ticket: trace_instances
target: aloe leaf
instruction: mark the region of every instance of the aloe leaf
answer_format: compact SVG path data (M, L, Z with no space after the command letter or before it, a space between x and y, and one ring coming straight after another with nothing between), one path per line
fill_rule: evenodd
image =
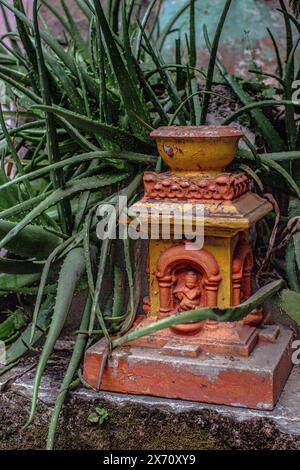
M62 117L60 117L56 116L56 118L61 124L64 129L68 132L69 136L73 138L75 142L77 142L81 148L87 151L96 151L99 149L83 136L76 128L71 125L72 124Z
M268 27L267 29L268 33L271 39L274 49L276 57L277 63L278 72L280 77L282 78L283 76L283 67L281 58L278 45L274 36L272 32Z
M225 4L219 21L217 27L210 51L210 58L208 67L206 80L205 87L205 92L210 92L212 89L213 79L216 60L219 44L222 32L225 22L228 13L232 2L232 0L227 0ZM201 123L202 125L206 123L207 115L209 106L210 98L210 93L204 94L202 107L201 118Z
M46 110L66 119L73 125L90 133L94 133L116 144L124 150L135 151L148 153L153 153L154 147L148 144L131 134L126 132L121 129L101 123L64 109L57 106L48 107L43 105L34 106L35 109Z
M123 273L120 267L116 264L114 268L114 281L113 300L113 304L111 312L111 317L115 318L120 317L123 313L124 315L124 294L125 294L124 290L124 286Z
M264 100L262 101L252 102L241 108L223 121L223 125L227 125L234 121L240 116L246 112L252 111L253 109L266 107L273 106L289 105L293 104L293 101L287 100Z
M118 34L119 30L119 15L120 5L122 0L111 0L110 5L111 3L111 7L109 11L109 23L111 27L112 32L116 35Z
M107 237L102 243L100 256L97 277L96 285L94 288L94 284L91 271L88 274L89 284L93 299L90 321L89 328L89 336L93 329L96 314L102 330L106 337L109 344L110 344L110 338L108 334L102 313L99 308L99 301L104 275L104 271L107 261L106 256L110 249L111 243L110 237ZM120 192L120 196L125 195L129 201L137 191L141 184L142 180L142 175L138 174L130 184ZM87 258L89 255L88 239L89 215L86 221L86 231L85 241ZM111 225L108 224L108 230L114 230L113 224ZM116 212L121 208L118 206ZM129 280L131 276L129 272Z
M24 86L19 82L13 79L6 74L4 74L0 72L0 79L12 86L14 88L20 91L23 95L28 97L34 103L42 103L42 101L40 97L26 87Z
M16 23L17 27L20 38L25 51L26 51L26 56L31 64L32 69L31 72L31 77L33 81L33 86L35 91L39 90L38 78L38 64L36 52L31 40L27 26L15 15ZM23 14L25 14L24 6L23 5L22 0L13 0L13 4L15 8Z
M12 129L7 129L7 131L10 136L13 136L21 132L28 130L35 129L35 128L39 129L45 125L45 121L43 120L35 120L37 121L29 122L28 122L18 127L10 128ZM3 134L0 134L0 137L1 141L4 137L5 138ZM4 118L5 116L5 112L3 112Z
M299 37L289 55L286 66L286 70L284 78L284 98L287 100L292 100L292 92L294 77L294 57L298 46L300 41L300 37ZM289 146L291 150L296 150L297 134L297 128L294 116L294 105L287 105L286 108L285 120L286 122L286 131L287 133Z
M93 329L96 315L102 332L110 344L110 338L99 303L105 269L109 252L111 248L111 236L102 241L97 274L96 284L95 286L92 266L90 236L90 227L93 214L97 207L93 207L89 212L85 220L83 246L84 244L84 253L86 264L86 268L88 283L92 300L91 312L90 315L88 329L88 335L91 336ZM109 230L114 229L110 225Z
M31 209L33 207L34 207L42 201L48 196L51 194L51 191L47 191L47 192L39 194L39 195L34 197L28 198L16 204L5 209L0 212L0 218L7 219L11 218L14 216L19 217L17 216L22 217L24 213Z
M281 162L287 161L291 161L300 159L300 150L298 151L278 152L264 153L259 155L260 159L263 161L273 160L274 161L283 161Z
M142 32L145 28L147 24L150 17L152 11L155 5L157 0L152 0L149 4L141 21L141 27L138 32L135 43L135 56L137 60L139 60L141 52L142 36Z
M136 315L135 295L134 282L134 277L131 259L130 250L130 242L129 238L123 239L124 253L125 263L128 282L129 290L129 306L130 308L129 313L122 327L122 332L126 332L132 325L135 319Z
M33 19L35 39L37 55L41 93L42 92L43 103L48 106L52 106L51 92L49 80L49 74L45 63L41 41L40 32L38 22L38 13L37 6L39 0L34 0L33 7ZM46 112L47 149L48 153L49 162L54 163L60 160L59 149L55 123L53 114ZM70 233L72 225L72 216L70 202L67 197L59 202L59 208L60 220L62 228L65 233ZM54 189L62 188L65 184L63 170L59 169L50 173L51 178Z
M255 104L250 96L245 92L240 84L237 79L233 76L229 74L224 66L216 56L216 63L222 75L226 81L231 87L234 92L242 102L246 106L254 105L251 110L251 114L255 120L263 135L271 151L282 151L286 150L286 145L270 122L260 109L256 109ZM207 46L210 52L211 50L211 46L207 32L207 28L204 28L204 34Z
M51 419L48 432L47 445L47 450L52 450L54 446L55 436L59 416L72 381L81 362L88 338L87 334L79 332L77 335L72 355L62 383L60 387ZM91 309L91 298L89 295L88 297L83 314L80 326L80 331L85 331L88 327Z
M55 17L63 27L69 34L72 38L72 32L69 24L64 17L64 16L59 13L59 11L46 0L40 0L41 3L46 6L46 7Z
M265 191L264 190L264 186L261 180L258 176L254 170L247 165L243 164L240 164L239 167L240 168L244 171L249 174L250 177L254 180L261 192Z
M5 189L5 188L1 189L1 185L6 183L10 181L12 181L7 179L4 168L3 171L1 168L0 173L0 211L6 209L15 205L19 202L18 196L18 192L16 188L10 188L10 190Z
M92 303L90 319L88 332L90 337L91 336L96 316L97 318L103 333L109 343L110 343L110 338L105 322L103 315L100 309L99 303L104 277L106 264L109 257L109 253L111 248L112 239L109 237L102 241L99 262L96 282L95 286L90 284L89 285L91 293L92 299Z
M5 34L0 37L0 47L2 47L5 52L4 52L0 54L0 59L2 64L7 65L23 65L26 70L29 70L28 62L24 59L22 55L18 53L15 49L11 48L5 41L6 36L7 37L11 38L11 36L16 37L16 35L14 34ZM9 52L9 56L6 52L6 51ZM1 4L0 6L3 7Z
M183 90L185 87L185 79L183 69L180 67L176 67L176 86L177 90ZM176 64L177 66L181 66L182 64L181 40L180 36L176 39L175 44Z
M152 88L149 82L145 76L141 66L138 62L136 65L139 71L139 78L142 88L143 88L146 95L151 102L154 108L159 115L160 117L160 121L161 125L166 125L168 121L168 116L160 102L156 94Z
M23 274L12 274L0 273L0 290L10 292L18 292L21 288L32 285L40 279L41 273Z
M82 102L82 98L79 93L77 89L76 85L70 76L60 64L56 57L55 57L44 48L43 51L46 60L50 67L51 72L54 76L54 73L59 86L66 95L71 104L72 108L77 112L82 113L84 112L84 107Z
M80 9L84 14L87 18L87 19L91 20L92 16L92 12L88 5L86 4L86 0L75 0L76 3Z
M84 40L72 16L69 9L66 5L64 0L60 0L63 7L64 13L67 19L69 25L68 30L70 31L71 37L75 42L76 46L83 56L84 58L86 55L86 45Z
M169 21L162 32L161 31L161 35L158 48L160 51L162 50L168 35L172 30L174 26L177 21L182 15L190 6L190 0L189 0L179 9Z
M64 250L70 246L72 242L72 238L70 238L54 249L49 256L46 261L44 265L38 289L37 297L36 298L35 305L32 317L32 329L30 337L30 344L32 343L34 336L36 328L38 316L45 290L50 270L57 257L64 252Z
M12 51L15 52L17 55L21 55L21 51L18 43L15 36L14 32L15 28L13 28L8 17L6 10L3 6L4 5L0 5L1 9L1 14L2 12L6 33L6 34L2 36L3 38L7 37L11 37Z
M190 32L189 42L190 46L189 55L189 64L187 67L187 72L189 92L190 95L193 95L192 100L190 103L191 113L191 118L190 120L192 125L200 125L201 121L201 114L202 110L199 95L197 92L198 90L198 83L197 79L195 75L195 69L197 62L196 35L195 0L192 0L190 7L190 24L189 28ZM193 73L190 71L193 70ZM177 79L178 81L178 74Z
M29 426L33 420L36 408L40 383L43 374L49 358L53 350L53 348L61 332L67 318L75 290L77 281L80 279L84 271L85 264L83 252L83 248L75 248L68 253L63 263L58 280L56 300L50 326L42 352L40 356L36 371L31 409L29 417L24 427L25 428Z
M288 283L290 288L295 291L299 293L300 293L300 286L298 276L299 276L297 268L296 256L295 252L294 237L293 238L288 245L286 250L285 257L285 270ZM299 262L298 265L299 267Z
M271 168L279 173L286 181L292 190L294 191L298 198L300 198L300 189L299 187L291 175L279 164L276 161L264 159L264 163Z
M5 344L8 344L14 340L18 336L20 331L27 323L27 319L21 310L15 310L14 312L9 314L9 315L5 320L0 323L0 340L5 342Z
M0 180L0 191L7 188L12 186L21 182L25 179L34 179L42 176L48 174L49 169L53 169L66 167L87 161L98 159L117 159L124 160L130 162L142 164L155 166L157 161L157 157L141 154L129 152L113 151L97 151L93 152L80 154L69 158L67 158L62 161L34 171L26 174L20 177L10 180L6 181L1 184L1 177Z
M177 108L180 106L181 102L180 96L177 90L167 69L163 69L163 61L158 51L155 50L150 41L146 33L142 28L140 24L139 25L148 51L161 77L163 83L166 88L174 106ZM183 110L181 111L178 117L181 125L185 125L186 123L185 116Z
M29 325L16 341L9 348L6 353L6 367L0 370L0 375L2 375L9 369L11 365L16 363L24 354L30 350L29 342L29 338L31 330L31 326ZM38 327L36 330L34 339L32 344L35 345L41 338L44 335L49 324L50 317L53 310L54 300L53 296L48 294L47 298L44 302L42 307L40 310L38 319L37 323Z
M1 73L6 75L14 80L21 82L24 86L30 86L32 82L29 77L22 72L12 69L12 68L0 65L0 71Z
M110 59L111 65L118 83L124 106L128 115L132 128L137 136L144 140L148 141L149 137L137 116L148 123L149 119L145 104L142 99L138 91L134 86L131 80L131 78L125 66L117 45L103 11L99 0L95 0L93 1L97 17L98 25L101 30L105 41L107 53Z
M168 126L173 126L176 121L177 117L179 113L185 105L185 104L191 100L192 100L195 95L200 95L198 94L202 92L198 92L192 93L185 99L184 99L175 111L170 119L168 123ZM195 120L195 115L193 119L191 119L192 121Z
M300 32L300 23L294 16L290 14L287 10L277 9L279 12L283 13L285 17L286 17L293 23L296 28L299 34Z
M30 261L24 261L11 259L0 257L0 273L11 274L31 274L40 273L43 268L43 264L34 263ZM1 291L1 285L0 288Z
M14 226L10 232L0 241L0 247L2 248L5 246L23 230L26 226L30 224L50 207L56 204L65 198L83 191L94 189L98 189L102 187L117 183L125 179L129 175L126 173L114 175L106 175L95 177L86 178L75 182L71 182L67 183L65 189L58 189L53 192L35 207L30 213L26 214L24 218ZM30 201L26 205L27 209ZM36 204L33 202L32 207Z
M139 61L135 59L132 51L130 39L129 34L129 29L130 27L127 20L126 5L125 1L122 2L122 41L124 48L124 56L128 71L129 75L130 75L134 85L138 90L140 86L137 75L137 70L136 63ZM154 2L157 0L153 0Z
M57 42L53 36L45 31L40 32L41 37L71 71L76 76L76 64L74 58L64 50L64 48ZM5 0L0 0L1 5L2 4L15 14L16 17L20 19L23 23L33 30L34 28L33 22L28 19L27 17ZM97 83L88 73L83 66L79 66L81 67L84 78L89 89L96 99L98 97L98 87Z
M293 48L293 33L291 25L290 20L287 14L287 8L286 8L284 0L279 0L280 6L281 4L281 9L283 12L284 19L285 23L286 35L286 57L288 58ZM294 67L295 66L291 67L294 68Z
M61 241L58 237L51 234L39 226L33 225L28 225L19 235L15 240L6 244L5 247L8 251L20 256L27 257L32 257L32 253L36 259L41 259L47 258L50 253L59 245ZM8 233L16 227L17 223L3 220L0 219L0 239L5 238Z
M97 40L96 40L98 28L95 28L95 17L93 16L90 21L89 23L88 44L89 61L92 71L96 74L99 67L98 68L99 62L99 57L96 51L96 47L95 46L97 42Z
M284 289L281 294L280 303L281 308L295 321L300 325L300 311L299 307L300 303L300 293L291 290L285 289Z
M296 232L293 237L293 240L295 252L295 258L297 265L299 273L300 273L300 232Z
M265 77L269 77L274 79L278 81L283 87L284 85L284 80L279 76L278 75L266 72L254 69L249 69L248 71L251 73Z
M210 320L223 322L240 320L253 310L264 303L268 299L275 295L281 289L283 282L281 281L275 281L263 287L243 303L238 306L221 309L208 307L173 315L162 320L160 320L148 326L139 328L119 338L112 341L112 347L114 348L130 341L163 329L171 327L179 324L197 321Z
M17 170L20 175L24 174L24 170L22 165L20 159L10 135L7 129L5 120L3 115L2 106L0 102L0 121L1 129L3 133L6 140L7 145L9 149L13 160ZM29 182L25 180L24 184L26 191L31 198L33 194L33 192Z

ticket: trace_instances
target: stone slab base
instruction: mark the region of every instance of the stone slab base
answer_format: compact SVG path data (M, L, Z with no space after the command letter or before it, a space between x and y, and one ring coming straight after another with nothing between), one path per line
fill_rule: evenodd
M258 343L249 357L241 357L227 356L201 352L195 357L191 357L191 351L185 351L185 345L180 341L157 348L153 347L139 347L136 343L123 346L113 351L104 370L101 385L101 390L116 392L154 396L208 403L269 410L273 409L281 393L292 368L291 355L291 344L294 336L291 331L281 326L277 339L273 342L266 342L268 335L268 329L273 328L266 325L262 339ZM92 387L97 388L99 380L99 373L106 348L106 341L102 339L87 351L84 364L84 378Z
M292 371L281 396L273 411L259 410L208 404L139 395L121 394L103 391L99 392L82 387L70 392L60 417L55 448L78 450L90 449L119 450L201 450L205 449L262 450L300 450L300 366L295 366ZM4 375L0 376L0 450L19 449L42 449L46 447L47 429L61 382L70 358L72 342L63 340L58 342L42 380L36 417L32 425L25 432L21 429L27 419L30 410L36 363L39 356L34 352L19 365ZM108 413L108 421L102 426L88 422L88 415L95 411L95 407L105 408Z

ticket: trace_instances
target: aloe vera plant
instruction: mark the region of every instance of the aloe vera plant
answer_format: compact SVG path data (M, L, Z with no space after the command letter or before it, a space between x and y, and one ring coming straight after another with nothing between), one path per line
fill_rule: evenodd
M205 33L211 55L204 91L200 91L198 84L199 70L197 66L195 0L189 1L177 11L163 31L159 19L159 2L153 0L145 11L135 1L107 2L107 9L103 8L99 0L88 1L76 0L86 20L88 34L86 39L78 30L63 1L64 15L60 15L47 0L33 2L33 15L26 17L22 0L0 0L2 8L12 11L16 18L17 29L9 46L0 39L5 54L0 54L0 79L7 84L7 97L18 105L13 109L1 109L0 224L0 247L8 251L0 261L0 296L13 292L30 299L34 306L8 353L8 364L0 373L10 368L33 346L43 338L44 342L37 369L31 412L26 427L34 418L41 378L56 341L64 326L73 297L81 282L88 291L86 305L70 362L60 390L49 430L48 449L53 448L58 417L68 390L77 375L86 346L101 335L106 337L111 348L133 339L128 332L134 320L137 307L134 292L130 241L124 241L121 252L113 241L101 241L96 238L97 208L102 202L116 203L118 195L125 195L130 202L140 193L143 170L150 169L159 171L161 164L148 132L162 124L205 124L214 84L216 66L243 104L243 109L228 118L228 122L250 112L264 138L264 153L258 153L254 146L241 150L237 162L253 175L262 189L270 175L276 174L281 185L288 183L291 194L298 197L297 162L300 157L298 131L293 120L291 95L287 89L291 82L295 49L290 47L290 59L280 77L280 84L285 83L281 102L286 108L287 138L282 137L264 113L264 107L275 103L253 102L238 79L228 74L217 55L223 26L230 12L231 0L224 1L224 7L212 44ZM282 284L279 280L261 290L243 305L225 311L206 309L185 313L185 322L209 318L222 321L241 318L280 289ZM174 63L166 63L163 54L164 44L182 14L189 9L188 60L184 63L181 37L176 38ZM41 3L57 17L66 32L63 46L43 25L43 18L39 8ZM284 275L293 289L298 281L298 250L288 254L293 259L295 272ZM171 316L167 321L158 322L153 328L166 328L184 320ZM108 270L111 279L109 292L104 293L103 279ZM10 178L7 172L8 165L14 169L14 176ZM126 277L119 264L121 257L126 267ZM149 334L149 330L140 329L138 335ZM285 11L286 25L292 21ZM125 294L123 287L127 283L130 291ZM7 117L14 122L8 126Z
M224 79L242 103L242 107L235 113L223 122L227 124L248 113L259 130L260 141L265 147L258 152L252 145L248 151L242 149L239 154L241 164L247 166L253 176L260 190L269 187L275 196L278 194L277 202L274 206L281 216L273 229L274 220L268 217L266 238L263 234L262 240L265 240L266 250L269 243L269 236L273 230L274 237L275 242L270 256L267 262L268 270L285 279L291 291L285 291L280 303L283 309L299 322L291 300L295 291L299 292L300 248L298 243L300 207L299 202L300 191L299 168L300 151L299 102L293 98L296 82L300 75L300 65L297 59L297 52L300 40L300 24L296 17L291 15L284 0L279 0L278 5L286 35L286 49L285 56L281 54L279 45L272 31L268 30L274 49L277 66L274 73L269 73L255 66L250 72L256 74L255 80L261 83L262 78L271 77L275 83L274 87L276 96L261 100L251 96L245 89L248 83L228 73L225 66L215 53L216 65ZM275 114L270 113L271 108L280 106L284 109L280 125ZM297 17L299 12L299 1L289 2ZM205 29L207 47L214 53ZM280 259L285 251L285 264L281 263ZM284 131L277 130L284 124ZM263 111L269 109L268 115ZM279 196L278 189L282 192Z

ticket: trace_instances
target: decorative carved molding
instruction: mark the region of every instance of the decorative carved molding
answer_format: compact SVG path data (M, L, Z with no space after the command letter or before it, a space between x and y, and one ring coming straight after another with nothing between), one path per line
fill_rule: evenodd
M191 177L179 176L175 176L168 173L159 174L152 172L145 172L144 179L145 200L162 200L213 201L231 201L246 193L249 189L249 179L246 173L241 172L233 173L222 173L216 176L195 176Z

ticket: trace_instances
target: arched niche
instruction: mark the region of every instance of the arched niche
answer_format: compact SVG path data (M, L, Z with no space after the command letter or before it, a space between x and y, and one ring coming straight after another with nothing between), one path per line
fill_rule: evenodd
M160 306L159 317L164 318L177 311L182 311L204 306L213 307L217 306L217 299L219 286L221 279L219 266L215 258L210 252L205 249L195 250L188 250L185 242L167 249L160 257L157 264L156 275L158 281L159 289ZM179 299L182 295L182 300Z
M240 304L244 300L250 297L251 293L251 278L253 267L253 256L251 248L247 240L243 237L241 237L235 249L233 257L232 266L232 305L235 306Z

